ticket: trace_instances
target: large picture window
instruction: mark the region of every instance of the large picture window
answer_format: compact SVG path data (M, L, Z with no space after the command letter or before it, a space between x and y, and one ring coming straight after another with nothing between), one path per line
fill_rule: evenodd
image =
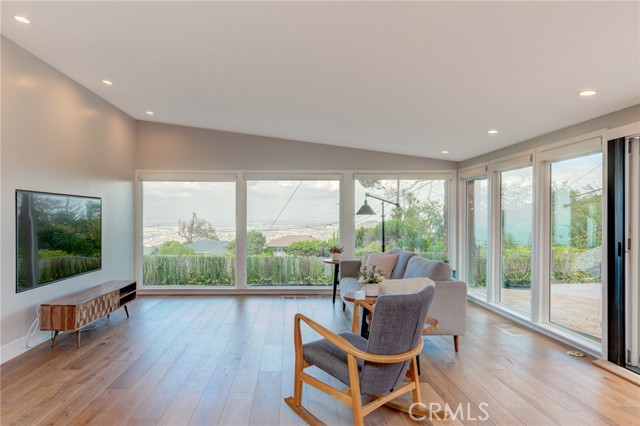
M142 268L144 285L163 286L167 285L218 286L233 286L235 282L235 196L236 186L235 182L187 181L142 181L142 190L143 230L142 235L143 255Z
M385 202L385 241L386 249L398 248L417 252L426 258L442 261L449 261L448 245L449 215L448 192L449 180L445 179L358 179L355 184L356 210L363 204L367 193L373 194L398 204L399 208ZM357 215L355 219L356 236L356 257L361 257L363 252L381 252L382 232L381 214L383 202L373 197L367 197L367 201L376 215Z
M340 184L339 180L248 180L247 185L247 286L304 285L312 286L327 285L333 283L333 266L324 262L325 258L330 257L329 247L339 244L339 204Z

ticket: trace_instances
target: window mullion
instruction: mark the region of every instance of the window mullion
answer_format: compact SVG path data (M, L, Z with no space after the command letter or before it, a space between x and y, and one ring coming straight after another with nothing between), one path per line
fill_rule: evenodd
M247 183L240 173L236 182L236 289L245 289L247 284L246 263L247 210Z

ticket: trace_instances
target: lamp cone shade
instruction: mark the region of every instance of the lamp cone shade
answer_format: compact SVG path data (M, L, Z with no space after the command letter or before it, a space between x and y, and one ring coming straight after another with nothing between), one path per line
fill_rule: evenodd
M357 211L356 215L374 215L376 214L374 210L369 206L366 199L365 198L364 205Z

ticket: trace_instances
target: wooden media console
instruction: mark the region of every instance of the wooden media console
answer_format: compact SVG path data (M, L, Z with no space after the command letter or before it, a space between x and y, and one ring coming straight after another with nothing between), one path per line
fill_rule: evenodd
M82 328L108 315L123 306L128 319L129 315L126 304L136 298L136 281L121 280L119 281L110 281L83 291L79 293L72 294L40 305L40 330L47 331L55 331L52 344L53 348L60 331L76 331L76 346L80 348L80 334Z

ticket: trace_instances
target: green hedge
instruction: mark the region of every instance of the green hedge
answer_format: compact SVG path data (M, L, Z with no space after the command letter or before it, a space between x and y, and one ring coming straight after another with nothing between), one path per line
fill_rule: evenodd
M584 251L573 247L565 246L552 246L552 283L591 283L600 281L600 276L584 270L577 270L576 265L578 258ZM531 278L531 247L517 247L504 248L502 263L504 286L508 288L530 288ZM478 247L476 251L472 268L473 282L467 284L471 287L486 287L486 264L487 260L485 247Z
M200 255L174 256L165 256L153 255L143 257L143 280L146 285L233 285L235 281L235 258L228 256L204 256ZM311 257L265 256L247 256L247 284L252 285L268 286L273 285L327 285L333 282L333 275L332 265L328 265L323 262L323 258Z
M143 281L145 285L233 285L235 281L235 258L222 256L174 255L155 255L143 257Z
M145 285L233 285L235 281L235 258L230 256L206 256L198 255L176 256L164 256L155 255L143 257L143 277ZM261 286L284 285L327 285L333 282L333 266L324 263L323 258L296 256L254 256L247 256L247 284ZM506 288L530 288L531 278L531 248L517 246L504 249L503 266L503 281ZM554 282L581 283L596 282L600 277L585 271L575 269L575 262L582 251L569 247L553 247L552 277ZM478 249L475 259L473 287L486 287L486 248ZM446 261L446 253L420 253L425 257L436 260Z

